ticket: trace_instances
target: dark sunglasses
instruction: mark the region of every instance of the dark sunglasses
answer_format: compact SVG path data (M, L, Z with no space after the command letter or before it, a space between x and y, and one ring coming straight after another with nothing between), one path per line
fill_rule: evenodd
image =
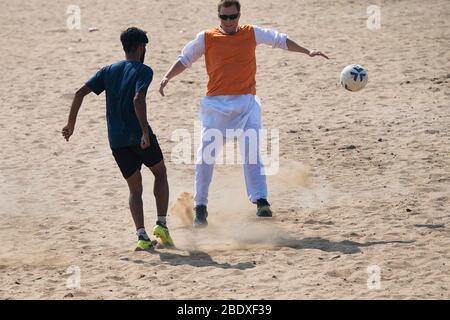
M220 19L225 21L228 20L236 20L234 19L238 18L239 14L238 12L238 14L226 15L219 15L219 17Z

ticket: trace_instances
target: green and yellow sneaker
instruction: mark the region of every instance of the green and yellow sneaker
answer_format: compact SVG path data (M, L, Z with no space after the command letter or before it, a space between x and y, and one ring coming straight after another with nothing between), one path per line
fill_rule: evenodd
M142 238L141 237L138 241L135 251L146 251L154 249L155 246L157 242L155 241L150 240L146 240Z
M153 235L161 240L161 241L164 246L173 247L174 245L173 239L171 237L168 230L167 226L164 225L158 221L154 228L153 229Z

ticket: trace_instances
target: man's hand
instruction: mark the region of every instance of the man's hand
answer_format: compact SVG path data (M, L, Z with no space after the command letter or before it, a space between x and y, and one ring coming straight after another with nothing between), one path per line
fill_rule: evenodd
M140 143L141 149L145 150L146 148L150 147L150 142L149 135L148 133L144 133L142 136L141 141L141 145Z
M170 80L171 79L180 74L187 68L182 64L180 60L177 60L165 75L161 81L159 91L162 96L165 96L164 91L164 89Z
M82 104L84 97L93 91L88 87L84 85L78 90L77 90L75 94L73 99L67 124L62 130L62 134L66 141L69 141L70 136L73 134L78 112Z
M65 141L69 141L70 136L73 134L74 130L74 124L72 123L68 123L64 128L63 126L62 133L63 137L67 140Z
M162 96L165 96L164 91L165 86L168 84L169 80L167 77L165 77L161 80L160 85L159 91Z
M309 56L312 57L317 56L321 56L327 59L329 59L328 56L327 56L323 53L319 51L315 50L311 50L309 53Z

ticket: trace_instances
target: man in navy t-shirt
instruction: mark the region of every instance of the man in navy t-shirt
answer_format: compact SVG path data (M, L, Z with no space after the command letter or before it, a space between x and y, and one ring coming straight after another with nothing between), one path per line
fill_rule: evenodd
M164 245L173 246L173 242L166 225L169 191L163 155L155 135L147 122L146 107L146 94L153 77L153 72L151 68L143 64L148 40L146 32L137 28L133 27L123 31L120 38L125 52L126 59L105 67L100 70L77 91L73 100L67 125L62 130L62 134L67 141L73 133L79 108L80 108L84 97L91 92L98 95L106 91L106 113L109 143L114 157L128 185L130 191L129 204L131 213L136 227L138 239L137 250L147 250L152 248L156 242L151 241L145 230L144 221L142 195L142 177L140 172L142 164L150 168L155 177L154 188L158 218L156 225L153 229L153 234L160 239Z

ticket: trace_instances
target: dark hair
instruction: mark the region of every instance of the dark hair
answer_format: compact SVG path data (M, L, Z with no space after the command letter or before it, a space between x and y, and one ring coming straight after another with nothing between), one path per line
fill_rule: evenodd
M120 39L122 43L123 48L126 53L128 53L137 49L140 44L144 44L148 43L148 39L145 31L135 27L130 27L121 33Z
M218 11L219 13L222 7L228 8L234 5L237 9L239 13L240 11L241 6L239 0L221 0L218 5Z

